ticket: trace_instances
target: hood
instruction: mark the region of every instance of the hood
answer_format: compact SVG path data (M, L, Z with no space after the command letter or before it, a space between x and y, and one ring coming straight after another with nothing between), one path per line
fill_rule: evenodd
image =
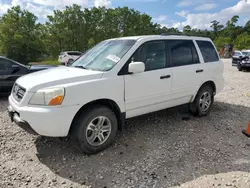
M38 64L40 65L31 65L26 67L29 69L29 72L34 72L43 70L51 68L54 68L58 66L52 65L42 65Z
M61 67L51 68L28 74L19 78L16 82L18 84L24 88L28 91L33 92L35 92L39 89L45 88L46 87L50 87L58 85L70 83L74 82L83 81L101 78L103 72L88 70L78 68L61 66L63 67Z

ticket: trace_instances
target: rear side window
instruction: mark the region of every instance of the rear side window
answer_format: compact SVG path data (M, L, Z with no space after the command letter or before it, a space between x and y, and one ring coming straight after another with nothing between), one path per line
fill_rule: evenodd
M196 41L199 47L201 52L204 59L204 61L205 63L218 61L219 59L217 52L214 47L212 43L209 41Z
M79 56L82 54L79 52L68 52L68 55Z
M189 40L169 40L168 43L169 48L171 56L171 62L172 66L181 66L195 64L199 63L199 61L196 49L194 45L193 41Z

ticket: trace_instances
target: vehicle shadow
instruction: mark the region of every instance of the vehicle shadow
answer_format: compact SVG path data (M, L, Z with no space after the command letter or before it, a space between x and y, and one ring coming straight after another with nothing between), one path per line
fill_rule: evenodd
M118 134L116 141L110 148L98 154L89 156L83 154L74 147L74 143L69 141L63 141L53 138L38 137L35 142L37 149L37 156L39 160L56 174L62 177L81 184L91 185L94 187L127 187L132 184L135 187L167 187L179 185L207 174L225 173L235 171L250 171L250 141L241 133L241 129L245 129L249 120L250 108L248 107L219 102L215 102L210 115L205 117L199 118L191 117L189 121L183 121L178 108L169 109L134 118L127 121L127 129Z
M7 110L8 102L8 96L10 95L6 94L0 94L0 113L1 113Z

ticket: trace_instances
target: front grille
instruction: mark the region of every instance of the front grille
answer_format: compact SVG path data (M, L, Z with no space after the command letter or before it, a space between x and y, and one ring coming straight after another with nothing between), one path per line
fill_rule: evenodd
M24 95L26 91L24 88L15 83L12 90L12 94L15 100L19 102L21 101L24 96Z

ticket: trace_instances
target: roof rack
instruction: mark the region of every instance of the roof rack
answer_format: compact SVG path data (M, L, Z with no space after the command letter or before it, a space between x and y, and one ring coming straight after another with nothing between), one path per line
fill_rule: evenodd
M161 36L167 36L174 35L178 35L187 36L185 34L181 33L162 33Z
M206 37L198 34L194 35L196 34L190 34L176 33L162 33L161 36L169 36L173 35L178 36L183 36L196 37Z

